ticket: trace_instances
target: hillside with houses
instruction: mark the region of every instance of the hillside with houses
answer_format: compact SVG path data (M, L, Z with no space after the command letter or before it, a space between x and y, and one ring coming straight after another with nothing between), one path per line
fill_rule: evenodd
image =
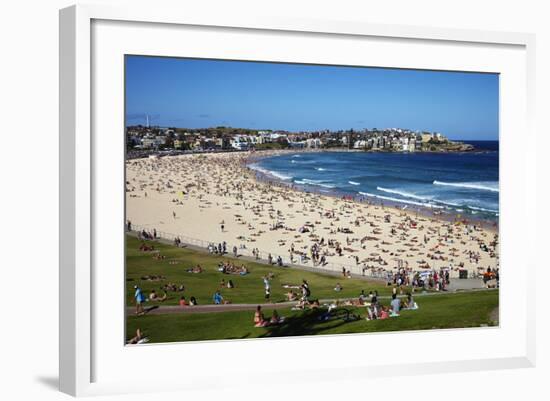
M332 148L351 149L359 151L380 152L463 152L476 150L472 145L450 140L444 135L437 132L415 131L399 128L328 131L295 132L272 130L258 130L224 127L197 129L172 128L168 127L150 127L138 125L126 127L127 151L142 151L146 152L166 150L183 151L236 151L274 149L328 149Z

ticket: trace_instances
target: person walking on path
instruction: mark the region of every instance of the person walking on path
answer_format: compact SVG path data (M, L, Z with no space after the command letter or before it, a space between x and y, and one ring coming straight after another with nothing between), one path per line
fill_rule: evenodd
M136 285L134 286L135 292L136 311L136 315L140 315L144 314L143 305L146 299L141 289L141 288Z

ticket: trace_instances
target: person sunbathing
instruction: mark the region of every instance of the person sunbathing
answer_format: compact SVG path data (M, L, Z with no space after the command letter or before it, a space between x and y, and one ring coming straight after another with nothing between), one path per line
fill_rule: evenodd
M179 302L179 306L183 307L188 306L190 305L188 303L184 296L181 296Z
M167 299L167 295L165 291L162 297L158 296L158 295L155 290L152 290L149 296L149 300L151 301L162 302L166 300Z
M136 330L136 334L134 337L127 341L127 344L140 344L148 342L149 340L148 338L143 336L143 334L139 328Z

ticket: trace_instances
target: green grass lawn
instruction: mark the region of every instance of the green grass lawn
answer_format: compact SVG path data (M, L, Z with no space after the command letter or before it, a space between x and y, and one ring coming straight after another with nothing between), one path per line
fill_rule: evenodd
M163 304L176 305L183 294L188 300L193 295L200 304L212 304L212 297L215 291L220 289L220 281L231 279L235 285L234 289L221 288L222 296L233 303L258 303L264 300L264 288L262 277L271 271L275 276L271 283L271 300L275 302L285 301L285 294L288 290L283 288L282 284L301 284L303 278L310 284L313 298L334 298L357 297L363 288L366 292L378 290L380 295L389 295L392 289L379 281L368 281L354 278L350 279L327 274L311 272L298 269L273 266L227 257L221 257L194 250L176 247L156 242L150 242L166 259L158 260L153 258L154 253L139 251L140 241L135 237L128 235L126 249L126 268L127 306L134 305L134 285L139 285L147 296L153 288L160 296L164 292L159 288L166 283L182 284L186 287L184 292L168 292L168 298ZM218 262L228 260L238 265L245 264L251 273L244 276L223 274L217 270ZM147 275L163 275L166 280L151 282L140 279ZM195 274L186 272L186 270L198 264L204 268L203 273ZM340 293L333 290L338 282L344 287ZM176 260L178 264L169 263Z
M253 327L253 311L240 311L205 313L152 314L138 317L131 315L127 316L127 337L132 338L139 327L152 342L165 342L286 336L367 332L475 327L494 324L489 314L498 306L498 290L447 294L439 294L415 297L421 309L414 311L404 311L400 317L379 321L365 321L366 308L342 307L337 309L338 313L350 312L361 315L361 320L349 322L339 319L324 321L317 319L324 310L304 311L293 311L289 309L279 309L279 314L286 317L284 325L262 328ZM169 292L167 301L159 305L176 305L182 294L189 298L194 295L200 304L212 304L212 294L220 288L220 279L232 279L236 287L232 289L222 288L222 296L233 303L255 304L264 302L263 276L271 272L275 275L271 283L272 291L271 299L275 302L284 301L286 290L280 284L300 284L303 278L309 282L314 299L356 298L363 288L366 292L377 290L380 295L389 295L392 289L379 281L367 281L356 278L348 279L327 274L310 272L294 268L280 268L232 258L212 255L199 251L171 246L157 242L150 242L166 259L158 260L153 258L153 253L139 251L140 242L135 237L127 235L127 264L126 268L127 306L134 306L134 285L138 284L147 295L154 288L161 295L160 287L169 282L185 286L185 292ZM221 274L216 268L221 260L230 260L240 265L244 263L251 273L245 276ZM152 282L140 279L147 275L165 275L165 280ZM203 273L193 274L185 270L199 264L204 268ZM338 281L344 289L337 293L333 289ZM271 309L265 308L264 314L270 317ZM388 304L390 300L384 299L383 303ZM179 264L169 264L175 260Z
M336 311L343 314L344 309L361 316L361 320L346 322L340 318L323 322L318 319L323 310L303 311L279 310L279 314L286 317L285 323L278 326L259 328L253 326L254 311L207 313L151 315L139 316L127 316L127 338L133 337L137 328L141 329L151 342L168 342L223 339L235 339L305 335L379 332L388 331L478 327L482 325L493 325L489 314L498 306L498 291L481 291L476 292L426 296L415 298L420 308L414 311L402 311L401 316L384 320L365 321L366 308L340 307ZM270 316L271 310L267 308L263 311L266 317Z

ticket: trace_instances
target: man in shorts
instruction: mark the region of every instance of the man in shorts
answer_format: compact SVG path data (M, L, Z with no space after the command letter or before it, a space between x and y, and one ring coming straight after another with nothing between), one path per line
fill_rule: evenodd
M141 288L136 285L134 287L135 291L136 311L136 315L142 315L144 312L143 308L143 304L145 301L145 297L143 293L142 292Z

